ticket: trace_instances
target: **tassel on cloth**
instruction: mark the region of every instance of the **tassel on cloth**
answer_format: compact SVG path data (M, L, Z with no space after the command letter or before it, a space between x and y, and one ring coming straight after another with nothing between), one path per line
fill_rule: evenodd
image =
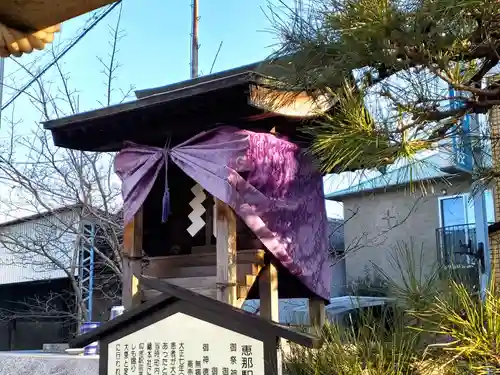
M163 199L162 206L162 223L166 223L171 212L170 209L170 196L168 184L168 163L170 147L170 137L168 137L164 149L165 172L165 183Z
M162 217L162 223L166 223L171 212L170 211L170 196L168 186L166 181L165 185L165 189L163 197Z

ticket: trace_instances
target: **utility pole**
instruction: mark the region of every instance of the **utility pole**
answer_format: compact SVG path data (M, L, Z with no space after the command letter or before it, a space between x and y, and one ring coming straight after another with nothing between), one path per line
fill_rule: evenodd
M199 21L198 8L198 0L192 0L192 34L191 57L191 79L198 77L198 52L199 48L198 35L198 25Z

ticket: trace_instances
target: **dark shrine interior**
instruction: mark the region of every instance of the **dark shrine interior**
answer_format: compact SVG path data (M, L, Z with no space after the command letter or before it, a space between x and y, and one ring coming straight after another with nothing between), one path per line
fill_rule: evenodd
M192 247L211 245L215 245L215 238L210 227L207 237L207 229L203 227L193 238L186 229L192 224L188 216L193 209L189 204L194 197L191 188L197 184L173 163L169 161L168 174L168 183L170 195L170 214L166 223L162 223L162 203L165 185L165 173L164 168L156 181L152 190L148 196L143 208L144 216L143 248L146 255L151 257L186 254L190 254ZM237 218L237 249L259 249L264 247L242 220ZM209 215L213 209L213 199L207 195L207 199L204 203L206 211L202 216L205 222L211 222Z
M162 223L162 205L165 183L165 175L164 170L160 173L143 207L143 248L146 255L150 257L186 254L192 254L192 247L211 245L215 246L216 242L211 225L209 224L209 243L207 243L207 229L205 225L193 238L187 230L191 222L188 216L192 209L189 203L194 197L191 188L197 183L170 161L168 173L168 183L170 194L170 215L166 223ZM278 262L274 261L273 256L266 251L266 261L272 261L277 265L279 276L278 290L280 298L306 298L313 293L288 272L288 270ZM239 217L237 217L237 250L258 249L265 249L263 244ZM209 197L205 202L206 210L202 217L206 223L212 223L212 218L206 216L213 208L213 200ZM248 299L254 299L259 297L258 283L255 283L249 292Z

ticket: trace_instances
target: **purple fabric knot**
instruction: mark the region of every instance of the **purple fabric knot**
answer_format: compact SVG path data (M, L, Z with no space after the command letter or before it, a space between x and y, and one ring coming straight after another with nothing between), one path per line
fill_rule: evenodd
M327 221L324 200L322 176L315 168L307 153L302 152L298 145L267 133L257 133L229 127L223 127L203 132L180 144L172 147L167 143L164 148L127 143L115 158L115 170L122 182L124 221L129 223L144 203L164 165L165 167L165 187L163 199L162 220L167 221L171 206L167 175L169 159L211 195L229 205L262 242L266 249L308 288L325 299L329 299L331 284L331 263L328 250Z

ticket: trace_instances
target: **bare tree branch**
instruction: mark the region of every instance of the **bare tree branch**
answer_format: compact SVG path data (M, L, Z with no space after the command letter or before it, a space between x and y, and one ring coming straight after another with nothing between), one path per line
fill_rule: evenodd
M23 316L54 317L68 318L80 322L91 319L86 301L86 292L82 277L84 268L90 266L81 260L85 248L94 252L93 276L94 280L93 297L114 301L120 299L122 271L121 255L122 239L121 196L118 184L113 183L112 154L83 152L53 147L49 134L40 125L27 135L17 136L15 126L19 121L13 111L11 119L3 119L11 128L8 141L3 143L0 155L0 181L9 191L10 195L0 197L0 202L18 217L18 212L28 212L41 215L35 219L18 223L0 230L0 245L7 255L0 261L4 266L27 269L33 280L44 280L58 275L68 280L71 289L66 297L55 291L44 299L38 298L22 302L24 310ZM54 67L57 74L55 82L48 82L42 77L36 79L36 86L30 88L28 93L33 109L39 112L42 120L77 113L79 109L78 91L72 87L70 74L65 73L62 62L57 62ZM123 36L119 25L121 18L118 14L116 26L112 28L109 61L105 66L107 83L105 94L107 105L111 104L114 80L118 67L118 44ZM56 298L72 299L68 311L57 311ZM36 76L33 68L16 61L24 73L32 77ZM0 320L7 317L15 311L0 311Z

